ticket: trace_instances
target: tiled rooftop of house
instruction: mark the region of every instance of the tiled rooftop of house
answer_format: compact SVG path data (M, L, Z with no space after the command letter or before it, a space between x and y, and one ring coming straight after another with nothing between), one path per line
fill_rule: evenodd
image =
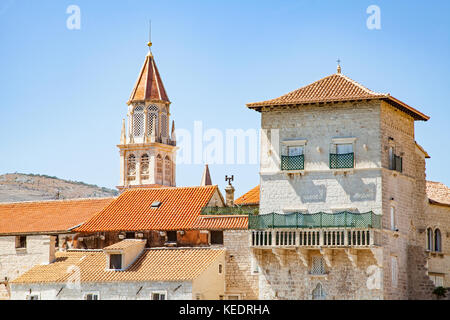
M36 266L11 283L17 284L40 283L65 283L73 273L69 272L75 267L79 268L80 272L80 283L93 282L124 282L147 281L175 281L192 280L196 278L214 262L219 256L224 254L225 249L197 248L188 248L186 249L145 249L136 261L125 271L106 270L106 264L107 258L105 253L100 251L94 251L58 252L56 255L56 261L48 265L42 265Z
M45 233L53 233L67 231L83 223L100 211L114 200L114 198L101 198L97 199L85 199L63 200L32 202L10 203L0 204L0 234L22 234Z
M328 76L308 85L277 98L264 101L246 104L248 108L259 110L265 106L276 106L299 105L317 103L338 102L347 101L368 100L381 99L387 101L395 107L409 114L416 120L428 120L429 117L388 94L378 93L368 89L355 81L339 72Z
M427 189L427 194L431 204L436 204L446 205L450 206L450 188L445 185L445 184L438 182L427 181L426 187Z
M242 216L232 215L228 216L218 215L219 216L211 215L206 216L199 216L197 222L194 224L193 229L206 230L243 230L248 229L248 216Z
M99 213L84 224L75 230L79 232L137 231L150 230L185 230L192 229L203 207L207 206L213 195L218 190L217 186L203 186L201 187L185 187L171 188L129 189L124 192L114 201ZM160 203L159 206L153 207L151 205Z
M235 204L238 205L258 205L259 203L260 191L260 187L258 184L258 186L249 191L237 199L236 198Z

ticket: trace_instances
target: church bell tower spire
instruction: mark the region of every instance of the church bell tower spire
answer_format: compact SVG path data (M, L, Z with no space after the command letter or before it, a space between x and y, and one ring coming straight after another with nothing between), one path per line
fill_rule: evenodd
M164 86L152 52L149 50L127 104L128 108L128 134L123 127L121 141L119 145L121 164L119 190L132 187L146 187L165 186L172 187L176 186L175 173L176 143L174 133L170 132L170 110L171 104ZM152 48L151 37L147 47Z

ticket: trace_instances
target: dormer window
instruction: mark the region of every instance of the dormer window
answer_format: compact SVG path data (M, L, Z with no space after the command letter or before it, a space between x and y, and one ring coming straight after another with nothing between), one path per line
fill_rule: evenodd
M156 201L152 203L151 208L159 208L162 204L162 202Z
M121 270L122 268L122 254L110 254L110 264L109 268L112 270Z

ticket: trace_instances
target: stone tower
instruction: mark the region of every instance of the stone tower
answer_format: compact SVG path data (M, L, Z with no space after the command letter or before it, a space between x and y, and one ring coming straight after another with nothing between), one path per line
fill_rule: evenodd
M175 165L176 149L176 142L174 122L170 131L170 107L171 103L167 95L152 53L149 51L128 102L128 111L127 115L128 131L126 130L125 119L122 125L121 141L118 147L120 151L120 182L118 186L119 190L132 187L176 186L176 169Z

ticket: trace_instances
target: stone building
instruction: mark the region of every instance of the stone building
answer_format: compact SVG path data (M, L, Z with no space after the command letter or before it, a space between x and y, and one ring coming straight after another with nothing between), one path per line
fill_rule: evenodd
M260 215L249 219L252 252L259 266L259 299L411 299L430 298L434 285L427 274L427 255L424 249L426 227L428 222L425 174L425 158L429 155L415 142L414 121L427 121L429 117L390 95L373 92L342 74L339 65L337 73L275 99L247 104L249 108L261 112L261 124Z
M9 295L9 283L36 265L53 263L57 251L63 251L78 246L78 235L72 230L89 219L105 206L113 201L113 198L97 199L59 200L52 201L11 203L0 204L0 299L7 299Z
M154 300L198 300L202 299L217 300L223 296L224 290L225 272L224 268L225 262L224 250L219 248L180 248L146 249L144 240L125 240L114 245L96 251L84 250L58 253L56 261L49 265L37 266L11 283L12 299L17 300Z
M426 212L426 226L419 231L425 234L426 240L424 244L428 259L428 274L436 286L441 286L450 289L450 189L442 183L427 181L427 190L428 202Z

